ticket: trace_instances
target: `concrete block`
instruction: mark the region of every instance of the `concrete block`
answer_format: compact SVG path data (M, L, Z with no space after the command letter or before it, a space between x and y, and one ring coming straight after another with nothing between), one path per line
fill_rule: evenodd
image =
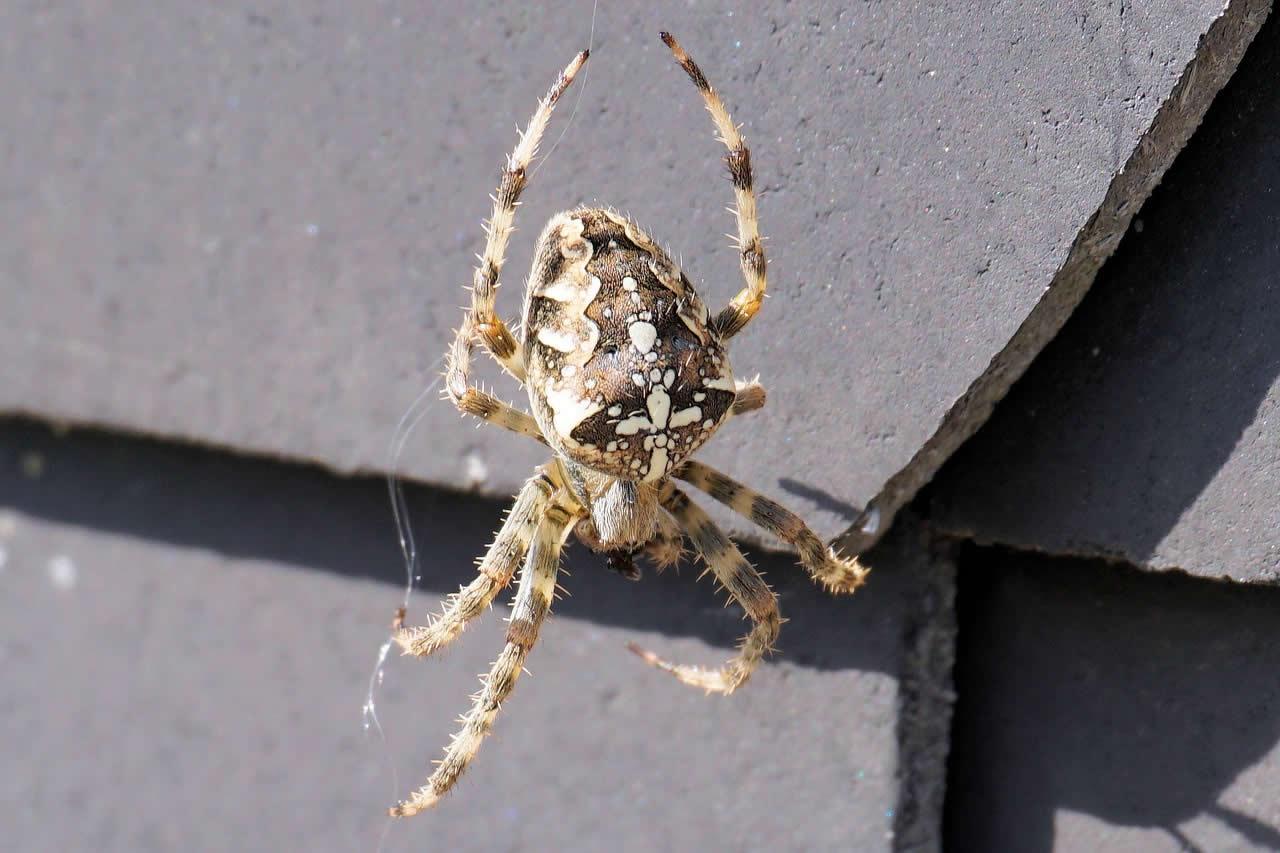
M490 613L436 660L391 659L375 705L386 740L362 729L362 705L391 612L399 603L400 564L384 487L376 479L340 480L320 471L77 431L59 440L42 427L11 421L0 424L0 647L6 685L0 704L0 819L7 841L24 850L304 849L463 850L937 850L950 704L952 569L898 534L869 555L876 581L852 599L832 599L814 588L787 556L757 555L781 597L785 623L778 654L732 698L706 697L647 667L623 648L632 639L681 659L714 663L727 656L745 625L689 567L629 584L580 548L570 555L566 590L494 732L456 792L431 814L390 823L384 809L424 780L482 672L501 648L503 622ZM408 495L423 557L422 581L410 614L419 617L469 577L503 510L496 500L414 489Z
M1280 666L1280 590L1239 586L1172 573L1157 576L1082 559L1055 559L974 548L961 557L958 594L960 623L956 676L959 687L948 786L946 849L958 851L1259 851L1280 849L1280 694L1274 674Z
M512 315L537 229L554 210L596 200L628 210L663 238L716 303L740 287L737 259L723 238L730 190L700 102L655 36L662 27L677 31L720 88L753 145L764 232L770 239L773 299L733 354L740 375L761 373L772 394L769 410L727 430L707 456L762 488L783 492L829 536L846 528L872 502L886 522L972 431L1067 315L1238 59L1269 6L1264 0L1044 3L875 4L855 9L777 0L724 9L667 1L626 9L600 3L591 70L557 118L523 210L500 307ZM393 425L435 373L463 298L498 168L539 94L591 31L593 3L581 0L552 15L493 2L413 9L326 0L304 9L276 0L248 9L201 5L162 10L135 2L0 10L0 107L8 119L0 173L0 409L320 462L339 471L382 470ZM460 424L448 405L432 405L400 466L419 480L508 494L543 453L537 446Z
M935 482L934 522L954 533L1043 551L1113 557L1156 569L1181 568L1196 574L1250 581L1280 581L1280 339L1274 323L1280 301L1275 269L1280 268L1280 89L1280 22L1272 17L1218 101L1072 319L969 445L960 451Z

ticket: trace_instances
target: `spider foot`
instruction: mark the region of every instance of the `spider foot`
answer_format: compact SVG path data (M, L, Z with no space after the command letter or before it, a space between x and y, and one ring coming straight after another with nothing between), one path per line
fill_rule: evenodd
M418 790L408 799L388 809L388 815L392 817L410 817L432 808L439 802L440 796L429 786Z
M672 664L633 642L628 642L627 648L647 663L672 675L682 683L705 690L709 694L713 693L728 695L744 682L749 672L744 672L731 664L721 669L711 670L696 666Z
M427 625L413 627L405 627L402 622L393 632L392 639L400 648L402 654L423 657L428 656L448 644L452 637L441 631L439 618L433 618Z
M865 584L871 570L859 563L856 557L843 557L837 554L833 548L828 548L824 563L813 570L814 578L822 584L827 591L833 594L850 594Z

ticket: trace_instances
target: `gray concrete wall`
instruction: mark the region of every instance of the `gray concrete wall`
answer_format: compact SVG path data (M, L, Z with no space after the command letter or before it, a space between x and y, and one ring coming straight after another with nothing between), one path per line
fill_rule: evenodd
M1277 139L1280 26L1268 20L1240 67L1071 320L970 443L943 468L927 496L931 525L954 536L1018 549L968 547L960 558L956 704L945 828L948 850L1280 850L1280 707L1274 687L1280 589L1275 588L1279 441L1275 428L1277 287ZM1064 558L1073 552L1107 560Z
M700 99L655 36L660 28L676 31L724 94L752 144L763 226L774 259L772 300L732 353L742 376L760 374L771 390L770 416L731 427L707 451L708 458L790 498L832 536L875 498L887 519L973 430L1070 311L1231 70L1266 10L1263 0L1134 3L917 5L601 3L593 61L549 138L560 142L526 195L501 307L514 315L536 233L552 212L584 201L618 206L648 224L718 303L742 286L723 208L732 198ZM490 1L477 6L257 3L251 11L196 4L156 15L151 3L74 4L37 12L13 5L0 14L0 72L21 84L4 88L0 108L13 122L1 165L0 316L22 319L0 342L0 408L314 461L341 471L385 469L388 429L435 374L469 280L498 169L538 97L591 34L589 0L520 8ZM508 495L542 454L538 446L460 427L448 407L432 407L399 466L424 482Z
M472 772L435 814L388 824L382 810L425 776L501 640L501 613L492 614L436 661L392 661L376 696L385 742L362 728L361 706L403 577L384 484L352 473L383 470L394 424L431 377L458 311L495 171L538 93L590 30L589 3L565 4L560 15L482 3L490 13L329 3L155 10L140 4L0 10L0 106L0 352L0 824L18 849L885 850L1280 849L1274 645L1277 447L1274 422L1275 81L1280 25L1269 19L1233 81L1205 115L1270 9L1262 0L1199 3L901 4L600 5L590 72L552 127L559 146L533 178L502 297L512 313L536 228L552 210L582 201L618 204L664 237L717 302L738 287L719 154L696 98L653 34L675 29L717 83L751 141L772 260L772 298L734 353L740 374L763 373L771 404L717 438L706 458L799 507L828 536L849 528L869 500L892 516L947 463L866 559L872 583L851 600L823 596L785 554L757 551L787 618L778 654L730 700L698 696L624 653L631 638L684 660L718 662L745 628L689 566L630 585L578 547L567 558L567 592ZM430 405L402 460L424 560L411 620L470 577L513 489L544 451ZM1204 115L1204 125L1148 204L1142 204ZM889 528L843 539L860 550Z
M1142 211L1135 226L1069 323L972 442L949 463L934 484L934 520L955 534L1053 552L1117 558L1156 569L1180 568L1196 574L1245 581L1280 582L1280 336L1275 329L1280 297L1280 86L1280 22L1274 16L1259 35L1236 76L1216 101L1203 127Z

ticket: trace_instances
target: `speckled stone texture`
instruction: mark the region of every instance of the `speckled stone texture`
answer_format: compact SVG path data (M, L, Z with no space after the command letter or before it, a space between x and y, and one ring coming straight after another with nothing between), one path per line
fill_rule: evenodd
M1280 687L1274 674L1280 669L1280 590L1236 585L1175 574L1157 575L1084 559L1054 559L970 547L961 558L958 595L960 618L956 679L961 687L955 713L952 771L948 779L947 851L1017 851L1177 853L1181 851L1275 851L1280 845Z
M934 484L933 521L951 533L1051 552L1103 556L1157 569L1180 568L1196 574L1245 581L1280 582L1280 341L1276 321L1280 300L1280 87L1280 22L1272 16L1199 132L1160 187L1076 314L975 438L945 467Z
M788 557L756 555L779 594L786 618L778 653L733 697L707 697L646 666L624 649L630 639L682 660L714 664L729 656L746 624L690 566L630 584L581 548L572 549L560 601L487 743L455 792L431 814L391 824L384 810L425 778L502 641L504 607L484 617L436 660L391 659L376 702L386 743L362 730L361 706L392 611L401 601L399 562L384 485L375 479L340 480L317 470L77 431L62 439L30 423L0 421L0 652L5 684L0 703L0 820L9 849L123 851L198 849L374 850L385 829L384 850L936 850L950 715L951 568L899 531L867 555L876 581L850 600L826 597ZM504 510L499 501L414 489L408 495L424 564L411 620L467 579Z
M549 142L559 142L528 190L500 304L514 316L534 234L552 212L585 201L624 208L666 241L707 295L725 301L741 284L728 242L730 189L700 100L655 36L660 28L675 31L719 87L752 144L764 233L770 238L772 299L732 352L739 375L761 374L771 393L768 409L718 435L706 458L796 505L827 536L845 529L873 498L887 520L974 429L1068 313L1247 45L1269 4L1255 0L853 6L816 3L689 4L667 1L626 8L600 3L590 69L553 124ZM393 425L432 377L458 315L501 160L557 69L589 40L591 2L564 3L557 12L490 1L463 7L335 2L156 7L137 1L38 8L8 3L0 13L0 107L7 119L0 163L0 409L317 461L340 471L383 469ZM528 441L462 424L446 404L433 403L399 464L419 480L508 494L544 452Z

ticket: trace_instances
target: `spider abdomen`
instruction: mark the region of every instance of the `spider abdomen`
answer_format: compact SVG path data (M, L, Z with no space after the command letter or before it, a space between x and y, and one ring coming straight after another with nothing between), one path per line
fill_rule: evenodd
M706 306L666 252L631 221L603 208L583 208L554 216L540 238L526 294L524 316L524 358L534 415L553 448L586 467L627 480L657 481L708 439L730 411L735 395L732 370L720 339L711 326Z

